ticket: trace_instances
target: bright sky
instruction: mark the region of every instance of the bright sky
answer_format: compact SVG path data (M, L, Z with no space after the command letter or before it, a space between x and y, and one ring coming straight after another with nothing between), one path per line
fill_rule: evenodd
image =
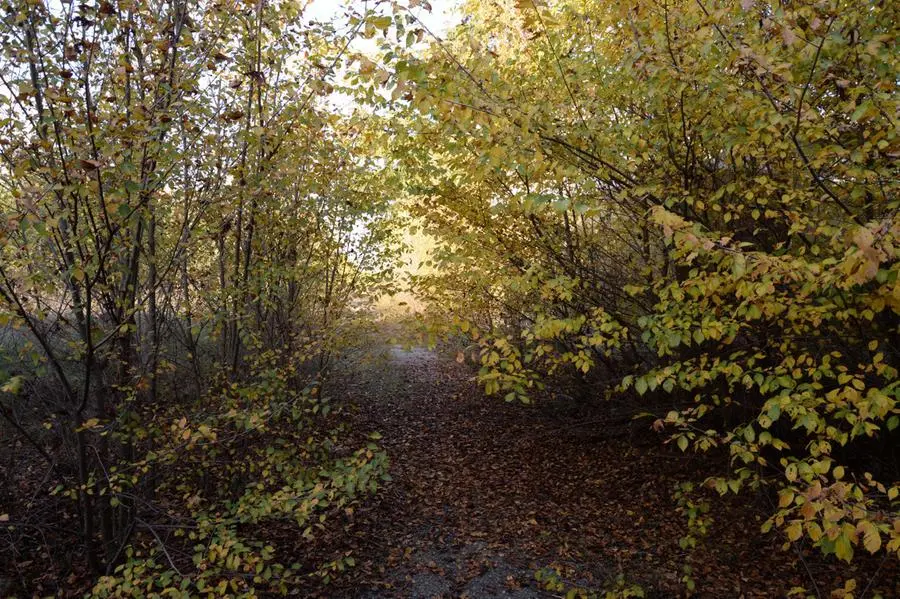
M352 7L356 13L361 13L375 4L375 0L311 0L304 10L304 19L311 21L335 21L337 31L347 30L347 6ZM417 19L435 36L444 37L448 30L460 22L460 17L455 9L462 0L427 0L430 10L424 6L425 2L411 10ZM403 273L410 274L420 272L430 249L434 246L434 241L424 233L413 234L406 230L404 240L409 247L403 257L404 266L399 270ZM411 305L415 310L421 309L421 305L411 294L404 292L397 295L386 296L379 299L378 308L383 314L406 311ZM325 99L331 110L342 112L352 112L357 107L352 98L340 92L334 92ZM375 49L375 41L357 37L351 46L355 52L368 53ZM360 223L355 232L362 233L366 226ZM427 37L423 41L429 41Z
M431 11L422 6L413 9L413 14L436 36L443 37L450 28L459 23L460 19L454 8L459 5L460 0L428 0ZM305 10L305 17L310 20L327 21L337 20L337 29L342 30L341 21L345 19L346 6L353 6L357 12L364 12L365 8L374 4L372 0L312 0ZM430 237L423 233L413 234L409 231L404 232L404 241L408 246L402 260L404 264L397 274L401 276L423 272L422 264L435 244ZM407 291L379 298L376 308L384 315L395 315L413 310L418 311L422 309L422 304ZM337 92L330 95L327 101L333 110L348 112L354 110L355 104L349 96ZM373 40L356 39L352 47L357 51L365 53L372 49ZM399 292L401 283L399 278L397 282ZM360 225L359 232L364 229Z
M311 21L334 21L338 32L350 29L347 20L348 7L352 7L356 13L363 13L367 8L376 4L374 0L311 0L304 12L305 19ZM456 8L462 0L428 0L428 2L422 1L420 5L412 9L413 14L436 36L443 37L446 32L460 21ZM355 104L349 96L340 92L336 92L329 95L325 101L334 111L349 112L354 110ZM350 47L352 51L367 54L374 52L376 45L375 39L365 39L360 36L354 39ZM429 41L427 37L422 41ZM338 79L343 75L338 74Z
M413 13L436 35L441 36L453 25L458 22L458 18L455 14L454 7L459 4L458 0L429 0L431 7L430 13L423 5L413 9ZM313 0L306 10L308 18L324 21L343 18L346 6L353 6L361 12L366 5L373 6L374 1L358 0Z

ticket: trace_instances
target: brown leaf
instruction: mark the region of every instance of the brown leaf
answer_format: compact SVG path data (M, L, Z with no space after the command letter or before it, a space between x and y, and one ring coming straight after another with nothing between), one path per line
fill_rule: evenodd
M796 42L798 38L797 36L790 27L784 26L781 32L784 43L788 46L792 46Z
M97 170L101 167L101 163L99 161L87 159L83 159L79 160L80 166L85 170Z

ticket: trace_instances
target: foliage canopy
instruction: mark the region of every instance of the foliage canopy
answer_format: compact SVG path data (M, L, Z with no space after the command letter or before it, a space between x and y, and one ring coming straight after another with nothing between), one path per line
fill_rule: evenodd
M281 548L249 532L257 525L288 526L305 542L341 519L387 478L387 456L372 442L350 449L324 389L335 356L367 340L369 303L393 287L407 219L436 241L427 268L411 277L429 335L464 338L486 393L529 402L549 389L636 404L680 451L727 453L730 469L704 483L721 495L753 490L772 500L761 533L776 531L790 543L804 540L848 563L858 551L900 556L900 405L900 227L897 161L898 5L893 2L725 0L467 0L462 23L440 40L417 18L420 0L350 6L345 29L305 19L303 2L268 0L235 4L194 0L90 0L81 3L3 0L0 62L0 380L3 417L43 460L57 486L41 512L11 513L17 542L35 541L31 527L59 504L77 514L79 538L99 596L282 593L312 576L327 580L355 562L349 554L329 563L285 563ZM685 487L677 498L697 529L707 522ZM355 101L352 113L327 102L336 90ZM374 52L360 51L356 37L369 38Z
M485 391L525 400L558 374L580 378L594 394L654 396L655 427L675 430L671 440L682 450L728 448L733 468L729 475L707 481L719 494L771 487L779 499L763 529L779 528L791 542L803 538L849 562L855 549L900 552L896 448L898 420L897 340L900 310L897 175L897 9L893 3L727 1L613 2L562 1L466 3L466 22L422 57L390 50L384 57L396 107L407 120L393 120L388 142L418 203L412 211L438 241L434 272L414 281L421 293L432 300L435 330L461 333L473 340Z

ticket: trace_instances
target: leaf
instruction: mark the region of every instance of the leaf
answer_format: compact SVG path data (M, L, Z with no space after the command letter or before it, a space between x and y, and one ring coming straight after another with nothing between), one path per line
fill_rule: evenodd
M845 532L841 532L835 540L835 555L840 559L848 563L852 561L854 552L849 538Z
M797 480L798 472L797 465L792 463L787 466L785 470L785 476L787 480L793 482Z
M377 16L370 19L370 23L375 27L382 30L387 30L391 25L393 21L390 16Z
M781 387L789 389L793 389L796 384L793 378L787 375L783 375L778 377L777 377L776 381Z
M732 268L732 272L735 277L738 278L742 277L746 271L746 260L743 254L737 254L733 259Z
M18 394L22 391L24 383L24 376L18 375L10 378L0 387L0 391L14 395Z
M79 164L82 169L90 171L100 169L101 165L100 161L89 159L80 159Z
M98 418L90 418L82 423L76 430L80 432L81 431L92 429L98 426L100 422Z
M635 380L635 389L639 395L643 396L646 391L648 387L648 383L644 377L640 377Z
M873 554L878 552L881 547L881 537L879 532L875 525L872 522L865 520L859 522L858 529L863 535L863 544L866 550Z
M798 38L796 34L791 28L786 25L782 27L781 33L785 44L790 47L796 42Z
M790 524L785 530L787 536L790 542L794 542L798 540L802 535L802 524L800 520L793 520Z
M789 489L784 489L779 492L779 502L778 504L780 508L784 508L789 506L793 503L795 495L793 490Z

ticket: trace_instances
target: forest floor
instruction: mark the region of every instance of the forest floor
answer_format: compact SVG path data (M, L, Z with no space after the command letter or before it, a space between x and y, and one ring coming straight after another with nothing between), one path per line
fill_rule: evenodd
M583 405L565 401L541 402L530 406L484 397L472 380L471 367L422 348L386 347L380 359L345 363L330 394L352 406L354 431L378 431L391 460L392 482L358 510L343 548L353 551L357 565L323 596L432 598L563 597L567 591L548 591L534 573L553 568L567 585L597 590L615 587L617 581L642 585L648 597L684 596L684 565L691 566L699 597L779 597L798 585L824 598L853 576L858 580L857 596L900 596L896 560L859 559L850 567L798 546L784 551L781 539L758 533L764 514L762 497L719 499L712 501L714 522L705 540L691 553L677 545L686 528L685 517L677 513L672 494L677 481L698 480L725 468L724 458L697 457L670 449L645 421L595 418L585 413Z

